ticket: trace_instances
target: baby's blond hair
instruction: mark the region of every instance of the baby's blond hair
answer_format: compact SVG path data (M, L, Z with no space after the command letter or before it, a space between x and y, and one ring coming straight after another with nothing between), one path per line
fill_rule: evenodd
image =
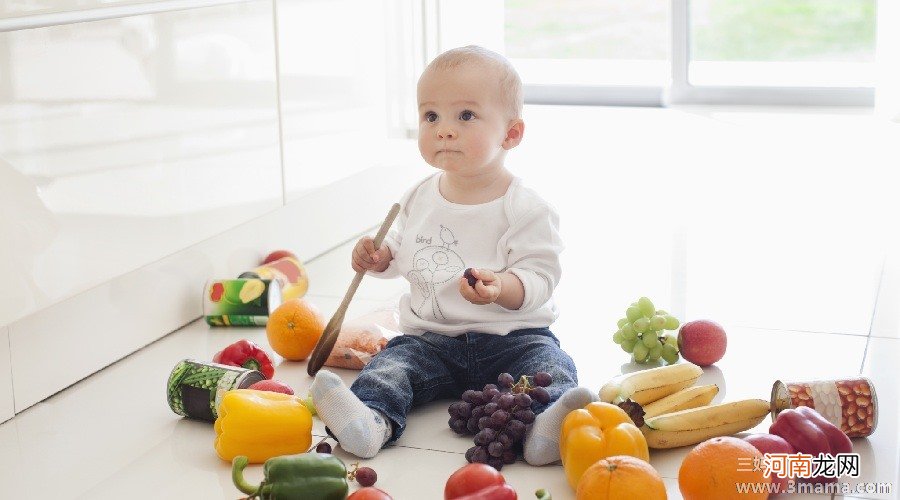
M432 60L426 68L425 72L438 69L443 70L455 68L467 64L482 64L496 70L499 76L499 83L501 97L505 103L511 118L521 118L524 101L522 80L519 75L507 58L495 52L476 45L470 45L445 51Z

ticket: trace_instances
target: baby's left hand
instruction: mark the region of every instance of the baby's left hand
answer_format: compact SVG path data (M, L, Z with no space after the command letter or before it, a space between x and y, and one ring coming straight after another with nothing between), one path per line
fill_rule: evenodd
M470 286L465 276L461 277L459 283L459 289L462 296L468 301L477 305L484 305L494 303L500 295L501 291L501 281L499 276L495 273L489 270L472 268L472 274L478 280L474 287Z

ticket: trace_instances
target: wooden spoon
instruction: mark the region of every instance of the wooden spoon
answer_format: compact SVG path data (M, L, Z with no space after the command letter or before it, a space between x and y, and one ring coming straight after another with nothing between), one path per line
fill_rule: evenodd
M366 271L364 270L357 273L353 279L340 305L326 326L312 353L306 370L310 376L315 375L322 367L330 355L338 338L346 311ZM375 249L379 249L387 232L400 210L400 205L395 203L382 224L373 242Z

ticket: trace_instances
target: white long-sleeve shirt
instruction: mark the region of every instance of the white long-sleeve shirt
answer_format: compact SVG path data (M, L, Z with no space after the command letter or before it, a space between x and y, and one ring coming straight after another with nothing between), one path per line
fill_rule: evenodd
M403 333L417 335L429 331L453 336L468 332L478 332L502 335L518 329L548 327L557 319L559 313L551 296L561 276L559 256L563 246L559 233L559 218L555 210L533 190L523 186L519 178L514 179L504 196L483 204L469 205L450 203L439 193L440 172L423 180L408 191L401 200L401 210L394 227L385 237L384 243L391 251L393 258L386 270L380 273L369 271L370 275L382 278L402 276L410 282L410 291L400 299L400 328ZM524 302L518 310L509 310L497 304L477 305L466 301L459 292L458 281L467 267L514 273L524 285Z

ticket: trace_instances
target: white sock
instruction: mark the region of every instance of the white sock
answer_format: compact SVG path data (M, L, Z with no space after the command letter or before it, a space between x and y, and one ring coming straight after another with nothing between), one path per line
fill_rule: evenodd
M390 438L392 434L392 424L379 412L368 407L354 394L350 390L337 375L326 370L321 370L317 374L310 388L314 405L320 418L336 437L342 449L361 458L372 458Z
M527 463L536 466L545 465L560 460L559 440L562 422L568 413L576 409L582 408L588 404L599 399L597 395L587 388L583 387L575 387L564 393L559 399L543 412L537 415L533 424L526 435L524 447L524 457Z

